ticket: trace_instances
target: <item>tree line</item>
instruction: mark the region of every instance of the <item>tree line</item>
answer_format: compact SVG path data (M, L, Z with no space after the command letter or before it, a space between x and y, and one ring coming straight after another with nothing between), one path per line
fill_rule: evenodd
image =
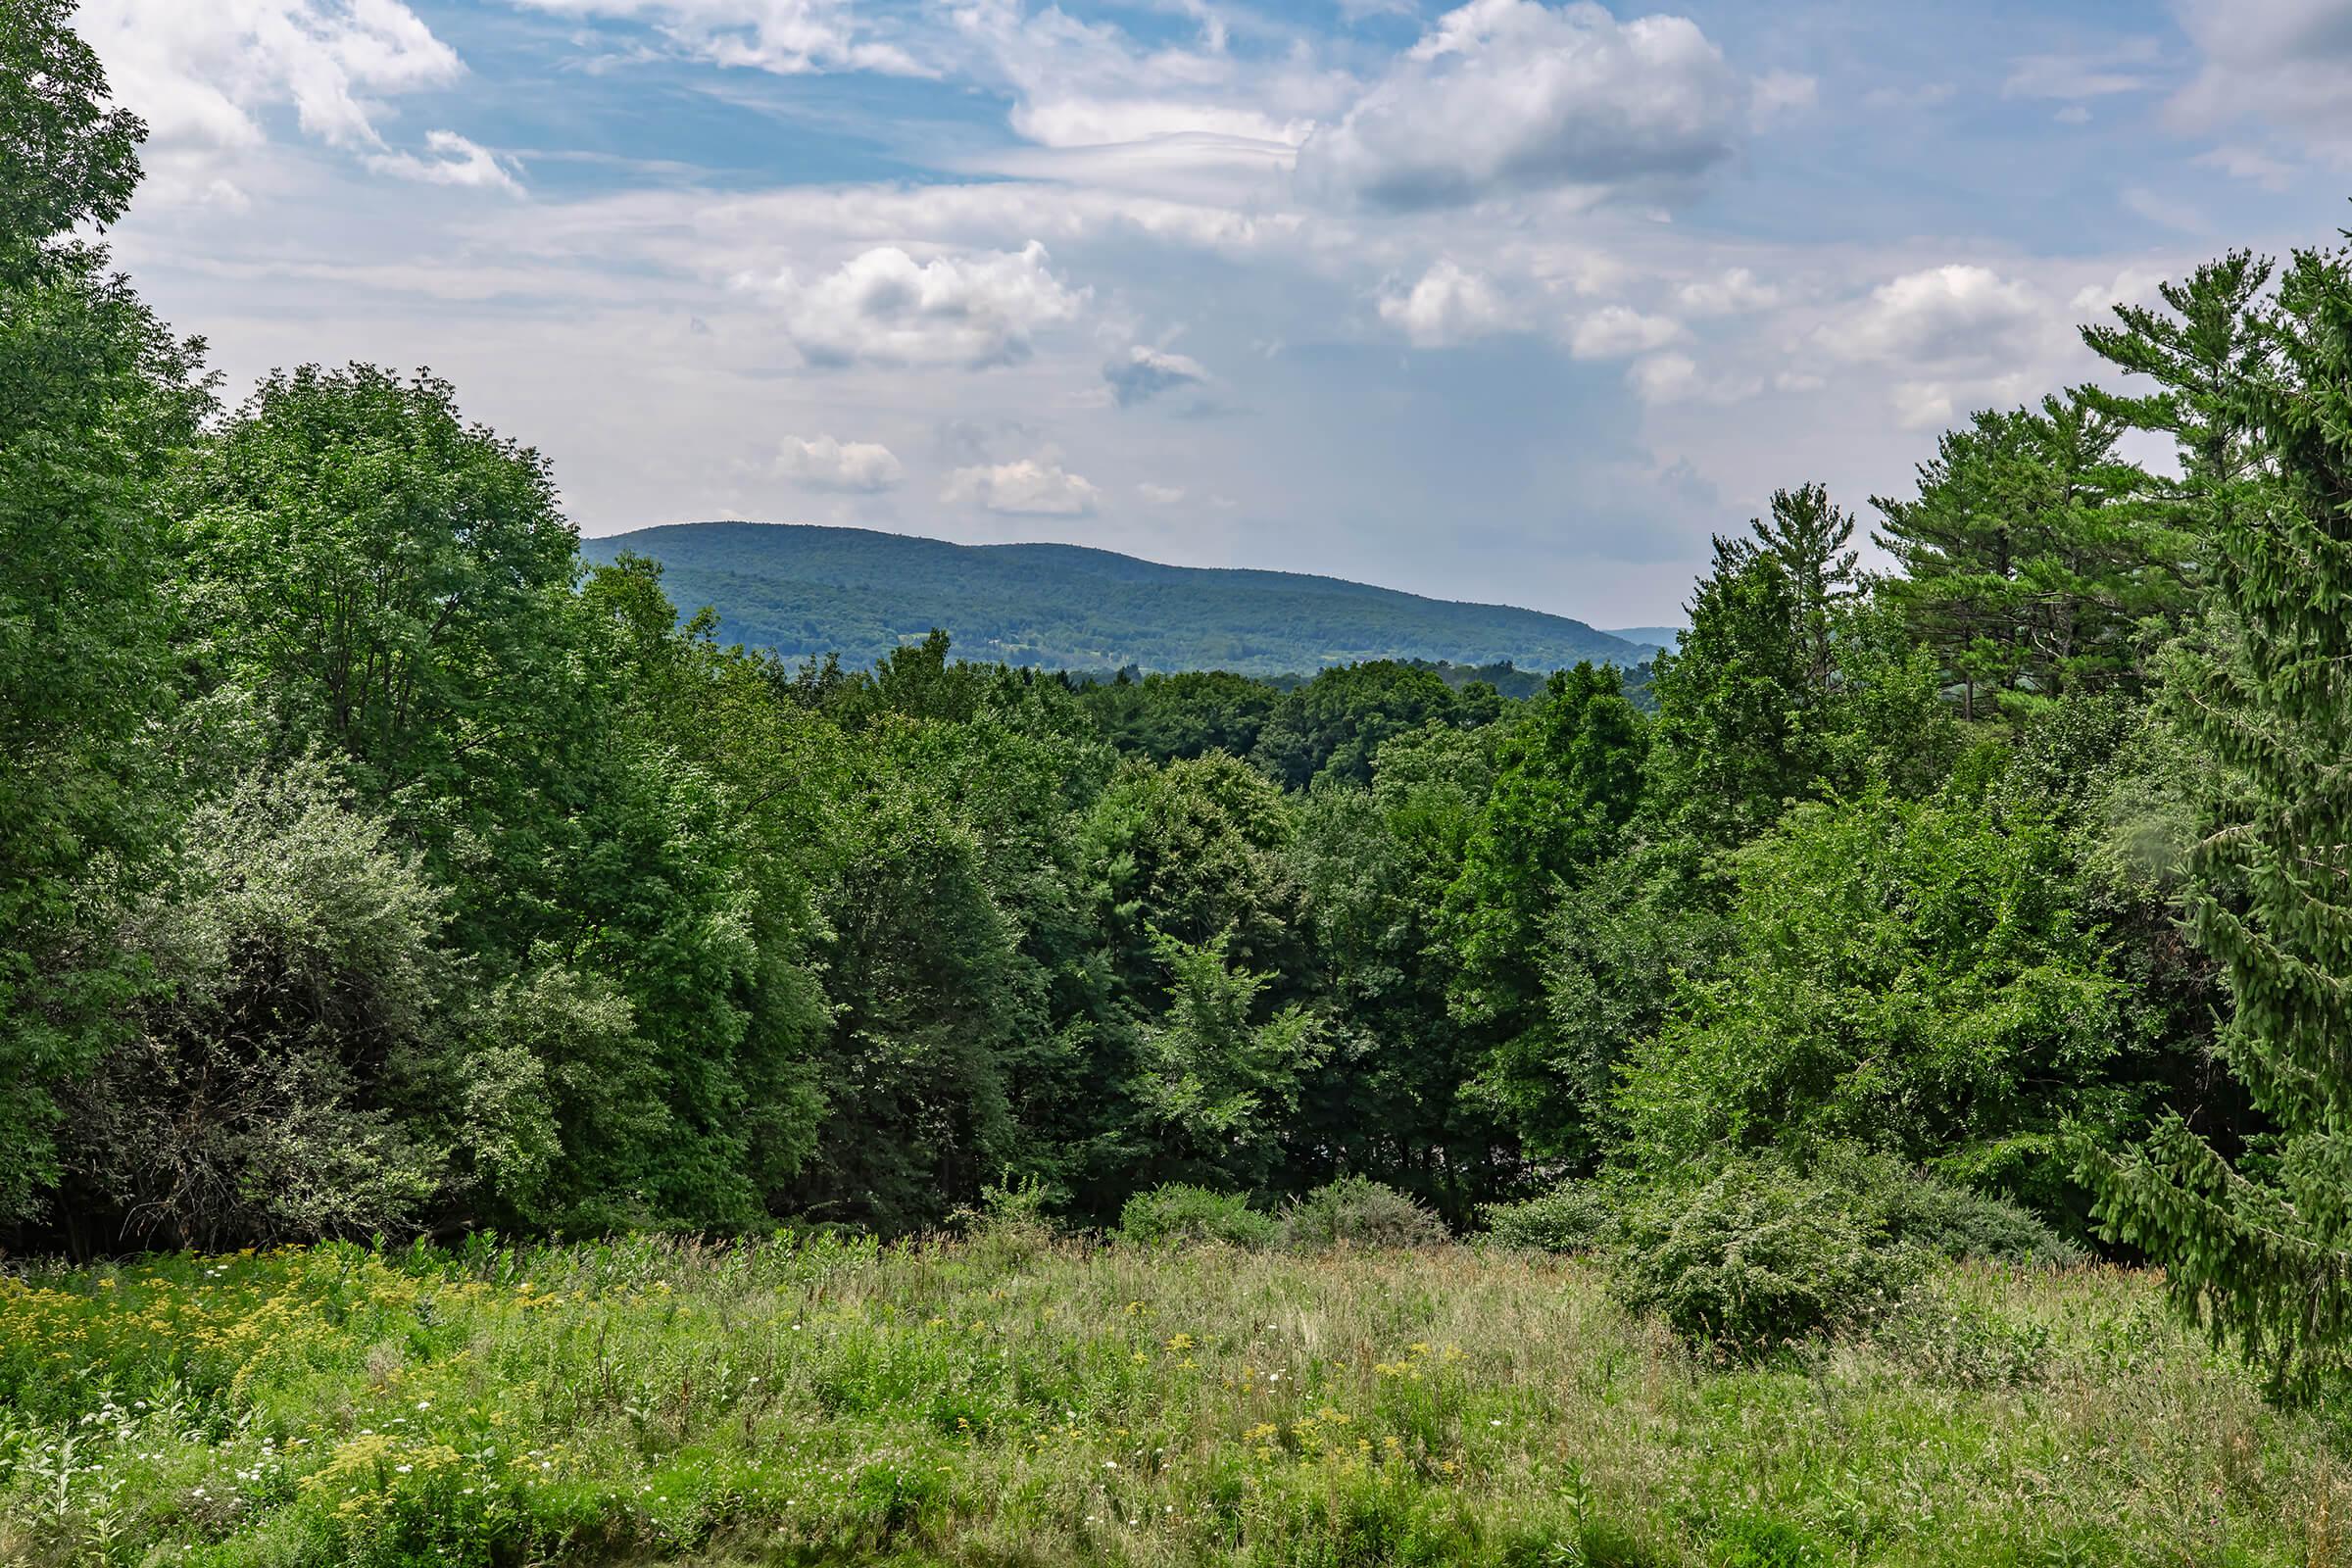
M365 366L276 372L231 409L203 354L150 312L97 236L126 210L142 136L56 0L27 0L0 18L0 1233L28 1248L218 1247L325 1235L936 1226L987 1187L1017 1185L1073 1222L1106 1224L1133 1196L1175 1182L1272 1201L1345 1176L1384 1182L1467 1227L1485 1205L1586 1178L1670 1193L1763 1157L1802 1170L1858 1157L2026 1207L2062 1232L2162 1260L2180 1298L2299 1387L2341 1373L2352 1337L2352 263L2340 249L2223 258L2083 333L2131 392L2076 387L1947 433L1906 495L1873 501L1892 576L1859 569L1854 515L1808 483L1716 545L1682 640L1636 695L1607 667L1562 669L1523 698L1411 663L1365 663L1280 685L1218 672L1097 680L956 661L940 637L855 670L722 646L642 558L586 569L541 455L466 417L445 381ZM2171 438L2178 462L2154 471L2121 456L2128 431Z

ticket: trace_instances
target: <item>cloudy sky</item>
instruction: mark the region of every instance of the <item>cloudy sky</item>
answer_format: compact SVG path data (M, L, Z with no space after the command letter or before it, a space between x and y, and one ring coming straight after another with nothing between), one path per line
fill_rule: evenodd
M1402 0L84 0L80 25L152 130L148 182L118 251L180 328L205 334L234 395L271 366L366 359L446 374L472 414L548 452L583 532L713 517L856 523L970 541L1066 540L1180 563L1323 570L1448 597L1508 601L1616 625L1673 617L1711 531L1740 525L1775 486L1820 477L1850 505L1898 490L1947 422L2090 373L2072 326L2233 242L2272 250L2333 239L2352 187L2352 0L1726 1L1665 8L1479 0L1453 10Z

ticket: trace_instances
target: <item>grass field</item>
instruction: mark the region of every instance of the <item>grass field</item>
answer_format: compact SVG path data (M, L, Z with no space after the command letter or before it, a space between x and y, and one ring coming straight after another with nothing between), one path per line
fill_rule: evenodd
M1159 1254L1009 1235L899 1249L832 1242L721 1248L634 1240L607 1246L379 1252L344 1245L257 1255L172 1257L0 1281L0 1562L15 1564L956 1563L962 1564L1828 1564L2352 1563L2352 1464L2326 1416L2269 1408L2246 1374L2168 1317L2148 1277L2101 1267L2046 1275L1960 1268L1867 1338L1794 1351L1765 1368L1711 1367L1611 1304L1595 1266L1465 1249L1305 1255L1206 1250Z

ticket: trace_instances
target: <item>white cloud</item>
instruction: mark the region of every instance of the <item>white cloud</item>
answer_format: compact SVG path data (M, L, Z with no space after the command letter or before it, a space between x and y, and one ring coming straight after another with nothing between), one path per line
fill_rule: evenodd
M884 444L841 441L829 434L811 438L789 437L784 441L776 465L779 472L808 487L819 490L873 494L893 488L904 482L905 470L901 461Z
M141 114L152 129L147 156L150 194L169 202L243 203L239 165L267 147L264 114L289 106L303 134L337 149L377 154L389 151L376 123L382 97L447 86L465 74L460 57L400 0L87 0L74 24L102 58L116 98Z
M1760 281L1748 268L1731 268L1712 278L1686 283L1677 292L1676 299L1684 310L1695 316L1724 316L1768 309L1781 302L1779 289Z
M1952 389L1942 383L1931 382L1899 382L1892 388L1890 401L1899 426L1908 430L1949 425L1953 418L1955 407Z
M1682 403L1729 404L1750 398L1762 390L1760 382L1753 377L1731 375L1709 376L1687 355L1676 353L1656 354L1636 362L1627 371L1627 383L1643 403L1655 406Z
M2082 125L2089 122L2092 118L2091 112L2086 106L2080 104L2070 104L2057 111L2052 118L2055 122L2070 125Z
M409 153L370 154L366 161L371 170L421 182L472 188L490 188L519 195L522 186L495 154L468 139L446 130L434 130L426 136L427 157Z
M1166 99L1105 99L1070 95L1018 105L1011 116L1011 127L1025 138L1046 146L1062 148L1118 145L1181 137L1222 139L1286 148L1296 147L1312 129L1311 120L1278 121L1254 108Z
M1948 265L1902 275L1877 288L1868 299L1821 334L1824 345L1843 359L1898 364L1996 359L2013 348L2021 335L2042 321L2041 300L2026 283L2009 280L1982 266Z
M920 262L897 245L869 248L831 272L804 282L789 269L758 286L778 304L786 331L810 363L829 366L866 364L983 368L1026 360L1037 330L1076 318L1087 296L1084 290L1071 290L1050 270L1045 246L1033 241L1019 251L939 256Z
M1184 355L1137 344L1124 357L1116 358L1104 366L1102 373L1120 407L1130 407L1180 387L1204 385L1210 378L1201 364Z
M1947 81L1915 84L1886 85L1868 90L1860 100L1863 107L1875 111L1933 107L1948 101L1956 95L1956 85Z
M2352 0L2180 0L2176 9L2179 24L2200 55L2200 70L2168 106L2178 122L2202 130L2251 118L2279 127L2339 164L2352 163L2352 94L2345 90L2352 74Z
M954 469L940 497L944 503L974 506L999 514L1061 516L1089 515L1094 512L1101 493L1096 485L1051 462L1030 458L1003 464Z
M1500 295L1484 276L1465 270L1449 259L1440 259L1408 291L1384 293L1377 306L1381 319L1400 328L1417 347L1441 347L1509 328L1514 323Z
M2129 186L2120 193L2119 202L2129 211L2154 223L2185 233L2200 234L2211 231L2211 223L2197 208L2177 198L2163 195L2141 186Z
M2070 308L2075 314L2104 316L2111 307L2118 304L2151 304L2160 298L2159 287L2166 279L2163 273L2136 268L2126 268L2107 283L2087 285L2076 292L2069 301Z
M1597 4L1580 3L1556 9L1529 0L1475 0L1446 16L1335 124L1318 127L1299 150L1298 177L1311 191L1395 209L1465 204L1497 193L1570 186L1596 188L1696 175L1729 158L1740 135L1752 93L1695 24L1682 17L1650 16L1620 24Z
M881 39L847 0L514 0L519 4L563 16L642 22L657 27L675 49L723 67L751 68L784 75L828 71L860 71L906 75L934 74L899 42Z
M2156 64L2157 52L2153 39L2132 39L2112 50L2093 54L2045 54L2022 57L2015 61L2002 89L2005 96L2052 99L2081 99L2143 91L2155 82L2149 68Z
M1155 506L1169 506L1181 503L1186 498L1187 492L1183 487L1167 485L1153 482L1142 482L1136 486L1139 497L1149 504Z
M1818 96L1818 81L1813 75L1774 70L1758 77L1752 88L1751 116L1760 126L1779 120L1815 108Z
M2295 170L2291 165L2259 149L2233 144L2216 148L2191 160L2197 166L2219 169L2233 177L2250 181L2269 191L2277 192L2285 190Z
M1579 359L1619 358L1658 348L1682 335L1682 326L1671 318L1644 315L1626 307L1610 305L1574 322L1569 333L1570 354Z

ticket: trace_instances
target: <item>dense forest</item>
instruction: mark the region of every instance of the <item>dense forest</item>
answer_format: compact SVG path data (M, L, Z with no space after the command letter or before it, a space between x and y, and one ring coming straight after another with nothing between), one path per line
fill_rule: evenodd
M1870 1288L1871 1259L1909 1230L1996 1226L2164 1261L2170 1284L2295 1388L2339 1373L2351 1348L2352 978L2352 257L2229 255L2082 333L2125 391L2072 387L1951 430L1871 520L1802 481L1720 538L1689 600L1690 630L1633 702L1617 669L1579 662L1521 697L1398 662L1339 666L1294 684L1206 671L1090 681L956 658L939 636L862 667L746 652L637 555L588 566L539 454L467 418L444 380L363 365L276 372L235 405L98 241L133 195L140 135L55 0L30 0L0 19L0 1231L13 1249L85 1253L338 1237L931 1228L991 1196L1092 1226L1171 1186L1260 1209L1346 1178L1394 1188L1462 1229L1612 1216L1670 1251L1709 1233L1806 1238L1845 1260L1807 1289ZM2156 468L2122 456L2132 431L2173 443ZM1859 569L1865 525L1900 570Z
M589 564L611 564L625 553L658 560L673 600L717 611L716 638L792 659L832 656L862 668L935 628L947 630L963 658L1052 669L1177 672L1207 667L1274 678L1379 659L1554 668L1588 660L1632 665L1654 650L1566 617L1498 606L1446 602L1336 578L1274 571L1168 566L1098 549L1053 544L971 546L852 528L726 522L672 524L582 542Z

